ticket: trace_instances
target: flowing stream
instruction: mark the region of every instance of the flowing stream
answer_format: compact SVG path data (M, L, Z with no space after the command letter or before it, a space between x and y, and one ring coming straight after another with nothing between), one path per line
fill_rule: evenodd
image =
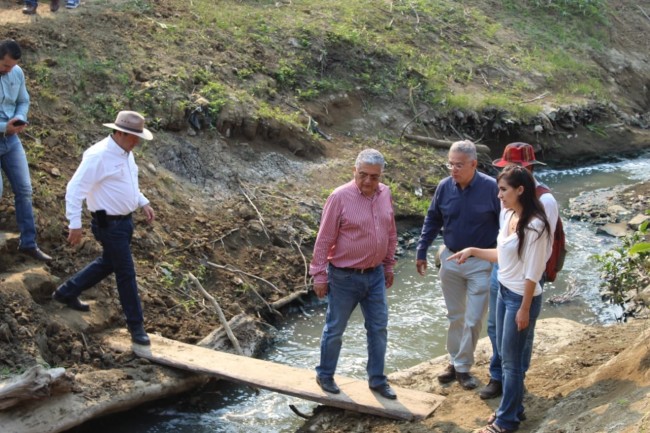
M308 415L317 404L296 398L262 390L257 394L245 387L222 381L196 395L188 395L142 409L97 420L71 430L75 433L105 433L117 431L124 433L264 433L295 432L303 421L289 409L290 403ZM389 340L386 363L387 373L412 367L421 362L445 354L446 313L435 266L431 264L426 278L415 273L414 251L410 251L397 263L395 285L389 292ZM607 251L618 245L617 239L595 234L595 228L587 223L572 221L564 217L569 252L565 265L556 282L545 284L544 300L571 292L575 295L571 302L559 305L544 303L542 317L562 317L588 324L613 322L620 313L616 308L602 302L599 295L599 277L597 267L589 256ZM650 154L640 158L571 169L537 171L536 177L551 187L562 211L567 208L570 199L582 192L628 184L650 179ZM280 329L277 342L264 358L275 362L313 369L319 359L319 343L326 307L321 303L302 310ZM365 379L366 346L362 315L358 309L352 317L344 338L337 374ZM435 251L439 240L429 250Z

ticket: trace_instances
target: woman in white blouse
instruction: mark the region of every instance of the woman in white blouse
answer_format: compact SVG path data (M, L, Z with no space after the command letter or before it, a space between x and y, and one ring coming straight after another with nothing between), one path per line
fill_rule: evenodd
M547 252L551 247L550 227L542 205L536 196L534 179L529 171L519 165L508 165L497 177L502 210L500 216L500 228L496 249L467 248L449 257L461 264L472 256L499 263L498 280L500 284L496 313L497 343L502 358L503 374L503 395L498 409L479 433L506 433L516 431L524 417L523 397L524 389L524 374L522 366L522 353L529 333L534 333L535 324L541 310L541 297L542 289L539 282L545 269Z

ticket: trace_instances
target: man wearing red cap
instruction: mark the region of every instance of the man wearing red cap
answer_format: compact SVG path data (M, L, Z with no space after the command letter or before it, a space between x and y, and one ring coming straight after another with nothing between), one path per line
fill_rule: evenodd
M480 398L485 399L496 398L502 394L502 366L496 339L496 306L499 284L497 278L498 265L495 264L492 271L490 289L490 297L488 310L487 331L492 345L493 351L489 369L490 373L490 381L479 393ZM532 174L535 165L547 165L535 159L534 148L529 144L521 142L509 143L504 150L502 158L494 161L493 166L502 168L510 164L514 164L526 167ZM550 237L553 238L559 214L559 207L551 192L543 193L539 198L544 208L551 230ZM523 369L524 373L528 370L532 353L532 344L534 333L530 332L523 352ZM542 185L535 179L536 187ZM547 260L552 252L549 248ZM539 284L543 286L544 276Z

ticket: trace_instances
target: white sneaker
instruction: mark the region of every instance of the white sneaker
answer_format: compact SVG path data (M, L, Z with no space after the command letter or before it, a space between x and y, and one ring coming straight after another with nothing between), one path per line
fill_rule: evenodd
M80 0L67 0L66 4L66 8L69 9L74 9L79 7L80 5Z

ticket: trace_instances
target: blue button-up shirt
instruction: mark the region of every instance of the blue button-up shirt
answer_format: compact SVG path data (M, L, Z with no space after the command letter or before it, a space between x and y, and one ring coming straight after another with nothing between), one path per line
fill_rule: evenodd
M26 121L29 108L30 100L26 87L24 74L21 68L17 65L12 68L10 72L0 76L0 132L5 132L9 120L16 118Z
M417 248L417 260L426 260L427 250L442 228L444 244L452 251L456 252L468 247L489 248L495 247L499 228L499 217L501 206L498 196L498 188L495 179L477 171L467 187L463 189L450 177L443 179L439 184L435 192L424 222Z

